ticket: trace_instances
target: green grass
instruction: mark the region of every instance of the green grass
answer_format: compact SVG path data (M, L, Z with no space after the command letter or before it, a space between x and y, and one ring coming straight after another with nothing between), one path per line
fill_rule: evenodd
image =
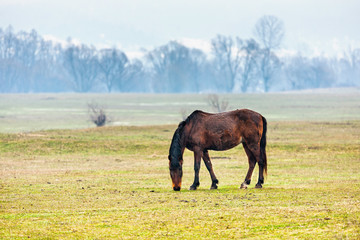
M210 190L211 180L203 163L200 172L200 188L196 191L187 190L193 180L193 153L185 150L183 185L181 192L172 192L167 157L171 138L177 124L181 119L180 109L185 108L189 113L194 109L211 110L206 103L206 95L96 94L0 94L0 239L247 239L360 239L360 100L359 88L345 91L328 91L274 94L229 94L220 96L228 100L232 108L249 108L261 112L268 120L268 176L262 189L254 189L258 172L256 167L250 189L239 189L248 168L246 155L241 146L224 152L210 152L215 172L220 182L218 190ZM87 104L93 101L104 105L112 119L111 126L94 129L88 119Z
M167 158L169 145L176 125L125 127L109 127L75 130L55 130L24 133L0 133L0 239L203 239L360 239L360 120L345 121L269 121L268 140L268 175L263 189L255 189L257 168L249 190L238 189L247 171L246 155L240 146L225 152L210 152L215 172L220 182L218 190L209 190L211 182L203 163L200 174L201 185L197 191L187 191L193 180L193 154L189 151L185 151L184 162L183 188L180 193L172 191Z

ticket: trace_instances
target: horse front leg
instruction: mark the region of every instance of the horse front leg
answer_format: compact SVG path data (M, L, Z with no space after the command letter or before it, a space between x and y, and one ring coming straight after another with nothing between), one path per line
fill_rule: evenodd
M202 155L202 151L194 151L194 173L195 171L194 181L192 185L191 185L189 190L196 190L199 185L200 185L199 178L199 174L201 161Z
M203 153L203 159L208 171L209 171L211 177L212 183L210 190L211 189L217 189L218 180L215 175L212 167L212 163L211 163L209 155L207 150L206 149Z

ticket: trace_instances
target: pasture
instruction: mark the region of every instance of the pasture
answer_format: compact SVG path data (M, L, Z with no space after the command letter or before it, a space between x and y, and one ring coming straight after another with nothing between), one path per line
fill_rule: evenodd
M111 121L110 126L142 126L172 124L177 124L182 118L182 110L188 114L197 109L208 111L212 111L207 102L208 94L84 94L66 93L64 94L0 94L0 132L12 133L52 129L70 129L89 128L94 126L89 120L87 104L95 102L104 108ZM270 121L336 121L359 120L360 116L359 104L360 100L360 88L345 88L342 89L318 90L314 92L276 93L262 94L225 94L219 95L221 99L229 102L230 109L248 108L261 113Z
M93 95L89 94L0 95L0 239L219 239L360 239L360 95L358 90L351 93L343 92L280 94L269 94L223 95L234 108L251 108L263 114L268 120L268 175L262 189L255 189L258 167L254 170L253 181L248 189L239 189L248 168L246 155L241 146L224 152L209 152L219 183L217 190L210 190L211 180L203 162L200 171L200 188L195 191L187 190L193 180L193 153L185 150L183 188L179 193L172 190L167 158L170 141L177 124L181 119L180 110L184 105L191 110L198 108L209 110L203 95ZM106 106L113 119L112 126L95 128L87 120L86 103L94 99Z

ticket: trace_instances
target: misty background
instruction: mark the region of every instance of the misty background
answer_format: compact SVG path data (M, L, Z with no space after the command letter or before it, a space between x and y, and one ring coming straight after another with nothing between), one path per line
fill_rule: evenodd
M0 4L0 93L73 92L135 92L158 93L193 93L214 92L225 93L281 91L316 88L360 86L360 36L356 24L360 19L358 12L359 4L355 1L318 1L314 3L310 1L260 1L256 3L250 3L243 1L197 1L193 3L189 0L178 2L160 1L150 2L138 0L134 1L110 1L100 4L95 1L83 1L3 0Z

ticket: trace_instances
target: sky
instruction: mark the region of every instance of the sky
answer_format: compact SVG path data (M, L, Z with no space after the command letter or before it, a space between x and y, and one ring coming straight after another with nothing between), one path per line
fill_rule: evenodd
M355 48L360 48L360 0L354 0L200 0L73 0L0 0L0 27L4 29L11 25L16 32L22 30L29 31L33 29L46 38L64 42L70 37L77 41L98 47L118 47L124 51L135 55L144 49L149 50L174 40L178 41L190 47L196 47L209 52L211 39L218 34L246 39L254 37L253 30L258 19L265 15L274 15L283 21L285 26L285 35L282 47L290 52L302 51L306 54L331 55L340 54L350 47Z

